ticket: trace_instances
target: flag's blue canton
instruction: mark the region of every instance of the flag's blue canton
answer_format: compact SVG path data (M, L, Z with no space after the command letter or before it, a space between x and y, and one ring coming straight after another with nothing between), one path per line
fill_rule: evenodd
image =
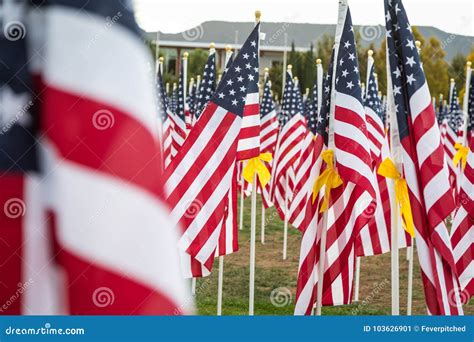
M296 104L298 112L302 114L304 113L303 108L303 96L301 90L300 84L298 80L296 80L294 89L296 98Z
M271 95L271 91L270 82L271 81L267 80L264 87L264 90L262 98L262 102L260 108L261 117L263 118L264 117L273 111L275 108Z
M385 0L387 43L390 65L394 99L398 122L398 126L401 140L409 134L408 127L408 101L417 90L426 83L424 74L420 63L420 59L411 28L403 5L400 0Z
M350 12L348 8L337 57L336 70L335 88L337 92L352 96L358 100L362 104L362 96L359 72L359 68L355 42L354 34Z
M163 123L167 118L168 117L167 110L167 97L165 91L165 89L163 83L161 65L160 65L158 69L157 76L157 80L156 84L157 88L158 110L158 112L159 116Z
M378 95L378 88L374 73L374 66L373 64L369 74L369 79L366 91L365 106L370 108L379 116L383 123L385 123L385 119L383 111L382 104Z
M452 94L450 101L448 117L448 123L452 130L456 132L462 123L463 119L463 114L461 109L459 103L458 95L456 86L454 83Z
M214 94L215 90L216 71L215 62L215 53L211 53L208 58L205 67L201 81L199 87L196 105L195 114L198 118L206 104L207 104Z
M36 136L37 128L37 115L30 115L39 108L34 105L32 98L34 94L31 93L32 81L27 64L27 57L26 38L12 41L8 39L0 32L0 125L0 169L2 173L11 172L21 173L37 170Z
M185 109L184 88L184 63L181 63L179 80L177 92L177 100L175 114L184 122L185 120Z
M334 67L334 55L335 51L333 48L332 52L329 66L328 67L328 71L324 78L323 83L323 95L321 107L320 112L317 119L318 123L316 128L316 132L324 137L324 141L326 146L328 145L329 117L330 110L331 104L331 98L332 90L331 92L332 84L332 78Z
M172 92L170 100L170 109L172 113L176 113L178 97L177 87L172 90Z
M437 113L437 120L440 125L444 119L444 110L445 110L442 97L441 95L438 100Z
M189 90L188 94L187 95L187 101L189 108L190 112L194 113L194 109L196 101L196 92L197 87L196 83L193 83Z
M312 129L311 128L310 125L310 121L311 117L315 116L319 113L317 113L318 109L318 91L317 76L316 78L313 87L311 96L308 96L308 98L306 102L306 107L305 111L306 117L308 121L308 128Z
M282 102L281 110L280 114L279 119L280 126L284 126L297 112L296 99L296 94L294 90L294 83L290 73L286 71L286 76L285 87Z
M474 77L471 77L470 85L469 89L468 106L468 128L467 126L468 131L474 131Z
M258 55L259 43L259 30L260 24L257 24L237 55L231 66L222 79L213 97L213 102L227 110L237 115L242 116L246 100L247 94L255 93L259 92L258 86L259 76L259 59Z

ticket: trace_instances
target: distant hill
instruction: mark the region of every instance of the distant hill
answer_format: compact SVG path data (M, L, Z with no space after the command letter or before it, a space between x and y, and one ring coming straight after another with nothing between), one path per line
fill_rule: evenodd
M160 32L160 39L170 41L190 41L200 43L208 43L212 42L226 44L231 44L235 43L242 44L247 35L250 31L254 24L249 22L206 21L200 25L180 33L172 34ZM329 24L276 23L264 22L262 25L262 32L266 32L266 37L262 45L277 47L284 47L284 33L287 33L289 46L293 41L297 49L306 49L310 46L311 42L315 43L324 34L335 35L335 24ZM417 26L420 32L425 38L436 37L442 42L447 54L446 59L450 60L459 52L465 55L469 53L473 47L474 43L474 37L459 35L448 33L434 27L426 26ZM365 47L373 41L378 48L384 37L386 29L382 26L356 26L362 37L362 43ZM156 32L148 32L149 38L156 39Z

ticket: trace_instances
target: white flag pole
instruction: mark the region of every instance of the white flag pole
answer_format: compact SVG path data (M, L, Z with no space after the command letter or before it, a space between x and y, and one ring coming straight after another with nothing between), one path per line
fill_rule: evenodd
M285 201L284 226L283 247L283 253L282 251L283 256L283 260L287 260L287 245L288 225L288 216L289 212L288 203L288 195L289 189L288 185L289 181L288 179L289 177L288 172L287 170L285 177Z
M317 80L317 113L319 114L321 109L323 98L323 76L324 78L323 71L322 63L321 59L317 58L316 60Z
M360 278L360 258L362 257L356 257L355 279L354 294L354 301L358 301L359 300ZM365 90L367 93L369 86L371 69L372 69L374 63L373 54L373 50L368 50L367 66L366 81L367 86ZM364 97L365 99L367 95L365 93Z
M356 257L355 279L354 294L354 301L358 302L359 300L359 296L360 278L360 257Z
M399 251L398 247L399 217L400 214L398 205L393 188L391 199L391 210L392 214L391 219L391 308L392 315L399 315ZM387 66L387 111L390 122L391 155L398 170L401 170L401 144L398 131L398 124L395 109L389 62L387 52L386 68Z
M251 208L250 243L250 266L249 289L249 315L252 316L254 315L254 306L255 284L255 265L256 243L256 214L257 208L256 204L257 186L257 173L255 173L253 177L252 187L251 202ZM255 23L260 22L261 12L257 10L255 13ZM260 32L259 34L259 40L260 38Z
M243 230L244 203L244 186L245 182L243 176L243 172L241 172L240 182L241 184L241 188L240 207L240 215L239 230ZM242 171L244 167L244 166L242 161Z
M285 176L285 186L284 207L284 232L283 241L282 256L283 260L287 260L287 241L288 221L288 215L289 210L288 205L289 186L288 188L289 179L288 181L289 174L287 169ZM292 65L288 65L287 67L287 71L291 76L292 69Z
M411 245L407 249L408 271L408 278L407 301L407 315L411 315L412 313L412 307L413 285L413 261L414 249L415 241L413 237L411 239ZM421 54L421 42L417 40L415 44L419 53Z
M265 207L262 200L262 206L261 211L262 209L261 216L261 243L264 244L265 244Z
M316 315L319 316L321 315L322 307L323 285L324 272L325 262L326 250L327 220L327 209L323 214L323 218L321 234L320 245L320 253L318 267L317 289L316 308Z
M222 315L222 307L223 285L223 279L224 273L223 275L224 267L224 256L219 256L218 261L219 261L218 276L218 284L217 305L217 314L218 316ZM228 44L226 47L226 54L224 63L224 67L226 66L229 60L232 55L232 50L231 48ZM229 205L231 205L232 198L230 195L229 200Z
M415 241L413 237L411 239L411 248L406 252L409 254L408 273L408 280L407 301L407 314L409 317L412 313L413 281L413 257L414 247Z
M320 254L318 266L317 291L316 298L316 315L320 316L322 311L322 302L324 283L323 285L325 267L327 226L328 208L323 214L320 243ZM340 0L339 3L338 16L338 20L336 28L334 51L334 63L337 63L338 57L338 51L348 8L347 0ZM334 128L335 96L335 76L337 68L334 66L333 71L331 89L334 89L331 93L330 110L328 124L329 128L328 137L328 149L333 151L335 146L334 135Z
M218 259L219 263L218 274L218 286L217 307L217 316L221 316L222 314L222 300L223 284L223 280L224 260L224 256L219 256Z
M286 80L286 72L285 72L287 69L287 53L288 39L288 35L286 31L284 34L284 44L283 59L282 86L282 98L283 100L285 86Z
M192 278L191 291L192 295L195 296L196 294L196 278Z
M255 277L255 266L256 242L255 244L256 236L256 186L257 178L255 173L253 181L251 199L251 210L250 243L250 266L249 303L249 315L254 315L254 309Z
M262 200L261 225L261 243L264 244L265 244L265 226L266 222L265 221L265 208L263 200ZM269 69L265 67L264 72L265 72L264 77L264 81L268 79L269 75ZM262 197L263 199L264 194L263 189L262 190ZM271 82L270 85L271 87ZM265 88L265 83L264 86Z

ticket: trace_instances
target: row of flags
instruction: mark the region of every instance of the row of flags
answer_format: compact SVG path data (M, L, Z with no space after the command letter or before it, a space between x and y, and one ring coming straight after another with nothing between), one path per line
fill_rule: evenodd
M429 314L462 314L462 305L473 293L474 225L473 221L474 165L472 134L458 134L462 113L453 87L448 120L445 114L436 114L413 35L401 0L385 0L387 44L388 96L380 97L372 54L368 55L368 68L363 91L352 21L347 0L340 1L335 43L325 74L320 60L312 92L303 97L298 80L287 67L281 105L273 100L272 85L267 70L260 87L260 25L259 21L235 56L227 50L224 72L219 80L216 74L216 52L212 46L202 76L187 82L187 53L181 59L179 81L169 98L163 79L163 59L158 62L156 77L129 7L111 1L105 5L49 0L38 6L26 7L21 20L31 25L29 40L2 38L2 60L7 62L0 70L2 89L18 103L10 112L25 112L27 117L14 121L6 133L0 135L1 197L1 264L3 274L0 301L9 301L19 284L30 284L7 310L9 314L48 313L94 314L177 314L191 312L193 301L182 278L206 277L213 269L214 258L238 252L237 205L238 187L250 193L254 179L266 209L274 205L281 219L291 224L302 233L295 314L311 314L315 303L326 305L350 304L352 300L356 258L384 253L410 245L415 238ZM473 130L474 81L469 84L468 129ZM97 38L94 33L119 12L117 23ZM448 144L448 128L453 130L452 148ZM398 241L391 242L393 230L398 230ZM445 223L452 216L452 229ZM462 161L456 167L451 158ZM402 224L394 226L393 216Z
M242 196L251 193L251 177L245 177L246 167L259 159L271 176L257 187L266 208L274 205L281 219L288 221L302 232L295 314L310 314L316 301L319 259L323 255L323 305L347 304L351 302L356 257L375 255L388 252L394 247L409 247L414 236L417 246L428 310L429 314L460 314L465 287L460 285L455 256L446 220L451 217L465 228L453 224L452 234L463 237L461 263L471 279L472 244L471 217L455 206L460 194L452 191L452 170L456 170L456 183L467 178L452 162L460 136L456 133L452 141L452 154L447 153L447 127L461 127L462 112L454 89L449 120L438 121L420 61L419 52L401 1L387 0L385 4L390 93L382 98L378 89L373 56L369 52L364 92L360 77L356 46L348 3L342 0L335 45L324 81L316 79L311 96L303 96L297 80L287 68L281 106L272 100L271 82L265 73L261 91L254 89L255 96L262 92L260 110L260 122L249 128L244 124L248 115L244 109L240 129L229 126L225 132L230 137L211 142L206 139L201 148L205 149L212 144L214 155L193 153L194 162L202 166L218 153L220 163L202 178L196 173L187 181L177 177L174 182L181 182L183 193L173 188L174 207L185 201L199 204L197 217L186 215L186 211L194 206L180 207L176 220L185 227L180 248L202 266L195 273L192 267L186 276L199 277L210 272L217 245L226 226L225 218L229 215L235 218L235 207L225 197L237 180L244 182ZM213 96L224 101L226 113L237 111L236 86L245 67L258 69L258 61L248 57L259 52L248 52L248 46L257 41L254 31L234 61L226 63L226 71ZM251 134L259 148L249 156L242 158L231 142L236 139L238 146L244 145L242 134L259 126L260 134ZM212 185L213 194L201 195L195 182ZM200 134L192 128L189 145L203 138L204 126ZM243 94L242 103L247 109L258 105ZM393 215L400 215L403 228L393 227ZM213 116L220 107L211 100L203 112L215 107ZM392 244L392 229L400 229L397 242ZM270 152L273 156L272 161L264 160L259 152ZM169 171L172 176L185 174L184 169ZM203 119L202 125L223 128ZM183 147L182 158L189 158L189 151ZM205 135L212 138L216 132L212 130ZM252 82L259 79L257 72ZM228 93L218 89L229 89ZM237 234L235 227L231 232Z

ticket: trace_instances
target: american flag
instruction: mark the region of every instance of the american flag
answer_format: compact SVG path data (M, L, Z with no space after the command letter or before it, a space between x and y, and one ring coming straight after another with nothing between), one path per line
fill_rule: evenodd
M194 78L191 78L189 84L188 91L186 95L186 102L188 109L185 113L186 117L185 116L187 130L189 131L191 130L193 126L194 110L194 105L196 93L196 84Z
M318 81L316 77L314 84L312 98L308 100L306 119L307 130L301 148L301 153L295 167L295 172L293 196L289 211L289 222L296 228L300 228L307 212L306 207L309 203L307 199L311 196L314 183L314 173L319 173L319 169L314 168L315 163L314 156L314 144L319 144L316 140L318 128L321 129L320 125L323 121L323 117L319 115L317 99L318 95Z
M472 137L474 126L474 80L471 75L468 99L468 114L466 143L469 148L466 165L462 171L460 177L460 188L458 198L459 207L455 213L453 219L451 233L451 240L453 248L453 253L462 291L461 296L462 303L467 303L468 299L474 295L474 218L472 214L474 213L474 141Z
M232 177L231 186L227 196L227 202L225 210L224 221L220 233L215 255L220 256L228 255L238 251L239 247L238 240L238 228L237 221L238 209L237 207L238 195L237 163L234 167L234 173Z
M170 108L170 109L173 114L176 113L178 98L178 92L176 83L173 83L172 86L172 90L170 98L170 104L169 102Z
M440 126L443 122L445 114L444 110L445 108L443 98L443 94L440 94L438 98L436 113L438 123Z
M332 97L335 102L330 104L335 111L330 113L329 126L329 148L331 148L331 134L333 134L336 166L344 184L331 191L331 200L326 225L323 229L327 229L327 243L324 279L324 286L323 305L337 305L350 303L352 299L352 286L354 273L356 238L361 228L373 217L376 206L376 183L372 168L365 113L362 102L357 53L350 11L346 1L341 1L339 5L339 19L336 35L336 42Z
M460 180L459 203L460 205L453 218L451 233L451 241L453 248L453 254L456 265L457 273L459 277L461 293L460 298L462 304L466 304L470 297L474 297L474 218L472 214L474 213L474 145L472 141L468 152L467 161Z
M453 187L454 193L456 196L457 182L459 172L458 168L451 162L456 152L455 145L459 137L458 131L462 122L463 114L459 102L456 85L452 79L450 92L451 93L449 107L446 108L448 112L443 122L444 139L443 140L444 148L447 156L450 173L450 180Z
M468 106L467 129L467 143L469 146L472 142L474 135L474 79L471 75L471 80L469 90L468 102Z
M304 117L306 113L304 112L303 97L299 80L297 77L294 77L294 84L295 88L294 89L296 96L297 108L300 113L301 113Z
M304 218L299 228L303 235L301 242L296 296L295 315L310 315L312 311L316 298L316 288L318 276L318 265L320 254L320 237L322 226L322 216L318 210L322 200L319 196L314 202L310 196L305 207ZM321 156L321 152L327 148L328 142L328 123L330 107L331 91L334 57L334 51L330 63L327 75L324 79L323 85L324 91L319 115L316 110L312 117L317 118L316 120L311 120L310 129L315 138L314 139L312 155L312 167L311 177L310 177L313 185L320 173L324 170Z
M195 106L194 111L195 119L199 118L204 109L206 105L210 100L213 97L216 85L216 53L214 48L210 48L209 54L203 73L202 79L198 83L198 90L196 94Z
M279 128L278 120L274 103L272 99L271 82L267 73L265 76L265 83L260 109L260 125L261 123L260 132L260 149L262 153L270 153L273 155L275 150ZM263 203L266 209L273 206L270 195L270 183L266 183L268 184L261 190ZM269 163L265 163L268 170L271 172L273 163L273 160ZM261 183L257 184L261 187Z
M166 189L168 193L168 202L172 209L171 216L176 227L181 227L182 231L179 247L183 253L182 270L185 276L189 277L194 274L189 264L190 256L203 265L208 272L212 269L213 261L228 201L228 195L232 185L240 140L245 138L241 132L246 131L244 123L246 117L252 117L259 113L258 68L259 24L257 24L239 52L230 69L225 75L218 88L167 171L166 180ZM246 135L245 139L253 138Z
M335 155L338 172L345 182L352 182L365 191L375 200L375 190L376 184L372 169L372 162L368 137L366 116L362 100L362 94L360 84L359 67L350 12L347 8L347 15L340 39L339 49L336 54L335 79L334 139L335 147Z
M187 294L178 270L178 253L172 248L177 242L177 235L170 227L166 205L163 198L162 158L157 128L156 88L152 87L153 79L149 50L143 42L129 7L113 1L99 4L86 1L51 1L39 7L31 6L28 18L19 19L35 34L31 38L27 57L24 39L9 41L2 36L0 74L2 90L11 89L18 104L23 104L23 115L0 140L1 161L2 207L9 202L11 211L2 211L1 260L2 287L0 293L3 303L14 294L20 284L29 284L15 303L6 310L11 314L174 314L185 311ZM33 106L28 108L34 115L30 117L24 104L30 98L25 86L35 91ZM103 29L110 20L117 20L116 26ZM33 176L38 161L42 174ZM41 149L41 160L37 160L34 153ZM31 127L39 127L41 139ZM33 84L29 69L38 83Z
M284 95L283 100L282 111L280 115L280 131L278 137L273 161L271 193L273 202L282 220L284 220L287 209L286 197L291 197L289 193L291 192L290 188L287 183L288 176L299 157L304 136L306 129L302 113L298 110L297 101L297 96L292 76L287 70Z
M376 164L380 159L381 150L385 140L385 127L384 123L385 119L383 116L382 105L378 95L378 85L374 74L375 64L371 53L368 57L368 73L366 93L364 107L366 112L367 128L370 144L370 148L372 159Z
M187 108L185 96L186 84L186 73L187 57L183 57L180 67L180 70L178 86L176 93L176 108L173 114L168 117L172 120L172 158L177 154L177 152L183 144L187 136L186 115Z
M445 220L455 208L448 176L448 168L430 95L411 28L403 5L400 0L385 0L387 40L387 53L389 64L397 120L391 122L398 124L398 128L404 176L407 182L415 228L416 242L421 269L428 314L438 315L461 314L462 310L459 295L459 287L451 245Z
M396 212L391 207L394 202L394 181L378 174L378 169L382 161L391 157L390 152L389 140L385 130L385 117L382 108L382 104L378 95L378 84L374 72L375 67L374 60L369 52L368 61L368 71L365 104L366 118L372 157L373 161L374 175L377 180L376 194L377 204L374 215L367 225L362 228L359 234L357 244L357 256L368 256L382 254L391 251L391 234L392 212ZM398 225L398 247L402 248L411 244L411 238L409 234L403 230L401 225Z
M168 109L167 98L165 90L163 83L163 65L161 60L158 65L157 78L156 82L157 88L157 93L158 113L161 120L161 129L162 131L161 136L163 148L163 164L165 168L168 166L171 161L172 139L173 124L170 118L172 115Z

